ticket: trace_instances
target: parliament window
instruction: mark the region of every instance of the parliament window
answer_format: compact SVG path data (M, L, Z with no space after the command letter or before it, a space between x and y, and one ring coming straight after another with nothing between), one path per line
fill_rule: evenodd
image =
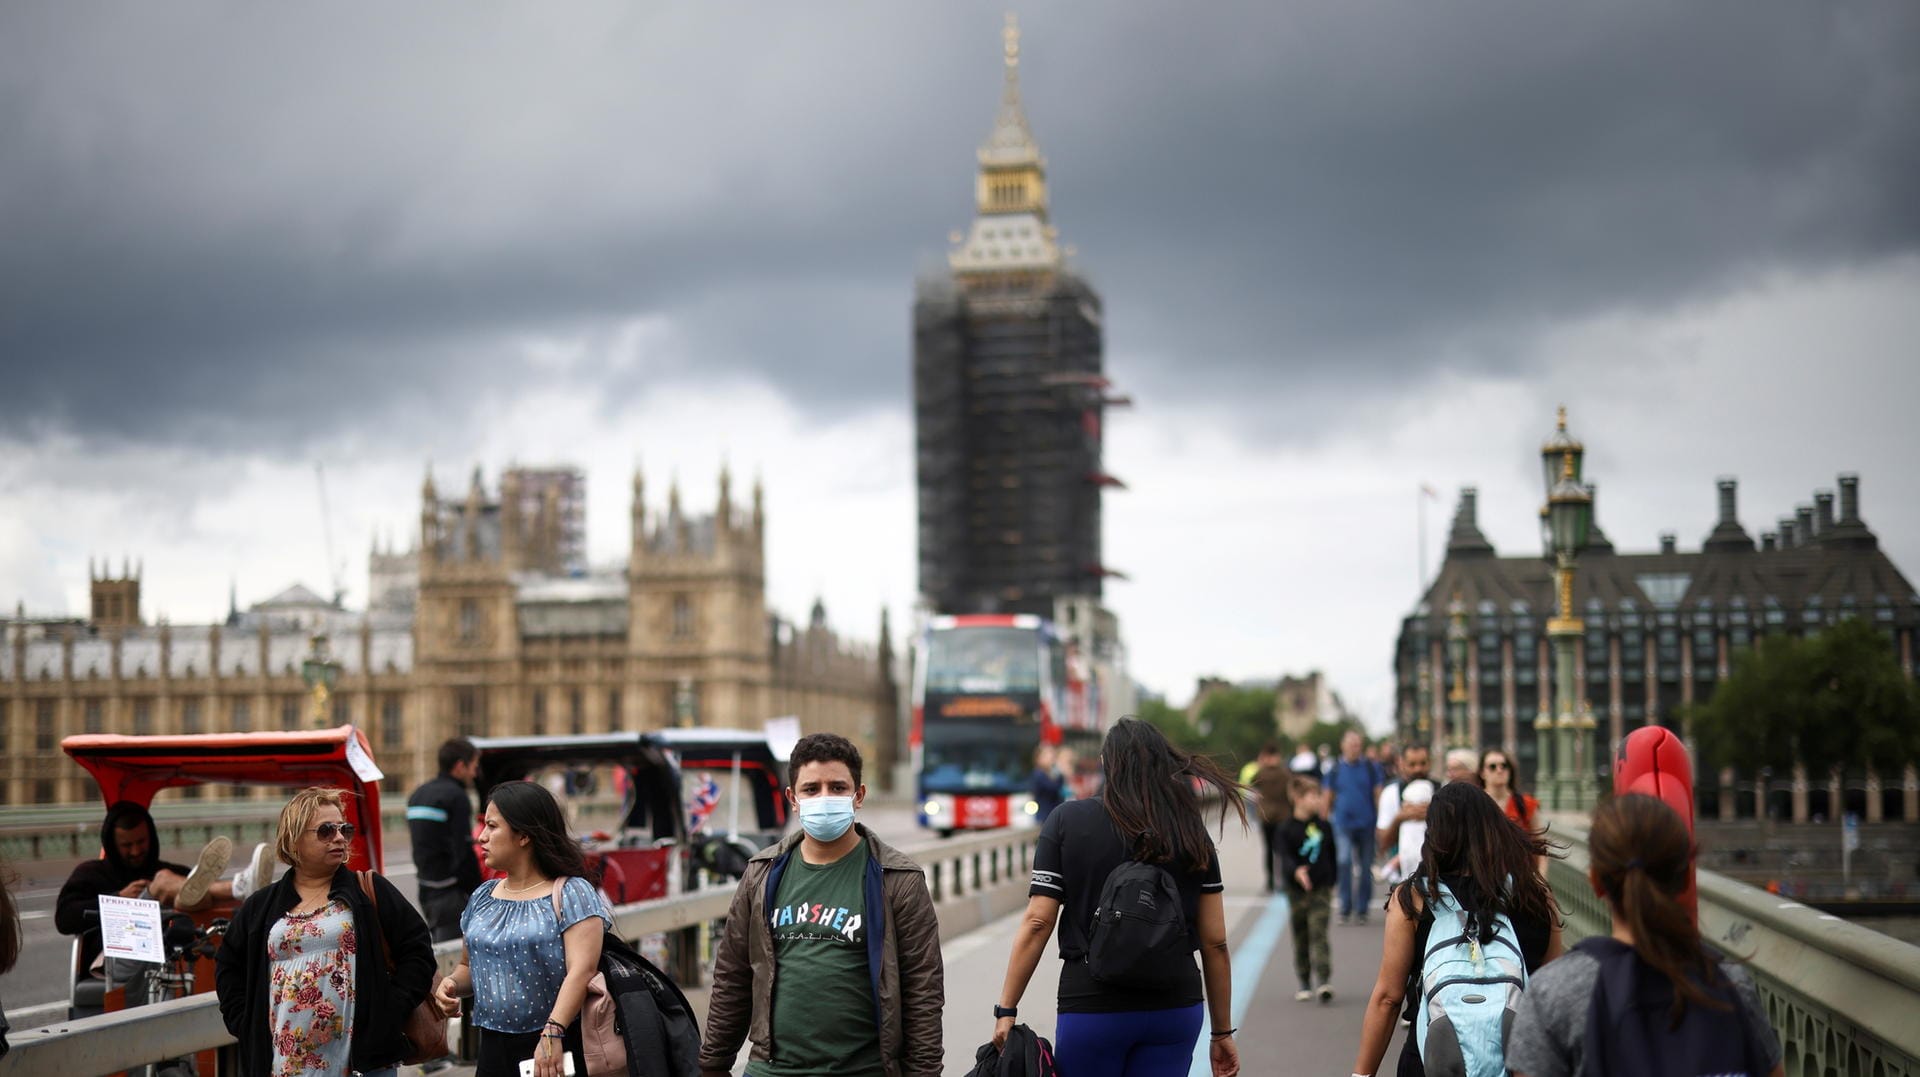
M576 735L585 733L584 707L583 692L578 688L571 690L569 702L570 720L570 732Z
M54 700L41 700L37 703L35 726L35 749L40 752L53 752L55 745ZM40 802L47 802L44 798Z
M88 699L84 705L84 727L86 734L100 733L104 731L104 711L103 702L98 699Z
M145 698L140 698L133 701L132 732L136 735L150 735L153 731L152 700Z
M531 701L531 712L532 734L537 735L543 735L547 734L546 709L546 695L543 689L535 689L532 694Z
M472 599L462 599L459 608L458 633L460 641L470 643L475 641L479 634L479 612L477 602Z
M202 726L200 701L190 699L182 701L180 711L180 731L185 734L197 734L203 731Z
M251 732L251 713L249 700L242 698L233 700L231 706L231 716L232 728L234 732Z
M383 698L381 709L381 721L380 740L383 749L399 749L403 744L402 708L399 696L390 694Z
M688 638L694 634L694 618L692 604L686 596L680 595L673 598L672 635L676 638Z
M291 696L283 699L281 703L281 728L286 731L292 731L298 728L301 703L299 696Z

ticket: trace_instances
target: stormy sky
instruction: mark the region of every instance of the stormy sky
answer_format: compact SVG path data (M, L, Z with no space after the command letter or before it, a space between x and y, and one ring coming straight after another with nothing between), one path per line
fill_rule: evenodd
M721 463L767 484L771 602L796 616L819 594L840 626L870 638L883 603L906 619L914 591L909 312L914 277L942 266L948 233L971 219L973 157L1000 98L999 5L404 5L39 4L0 9L0 597L44 613L81 610L89 555L144 559L148 616L205 620L299 580L365 600L365 552L376 536L410 537L423 473L462 490L473 467L568 460L589 469L592 558L623 556L630 474L640 464L656 506L675 476L691 504L710 504ZM1371 723L1387 721L1391 638L1417 594L1419 484L1432 483L1427 560L1432 568L1459 485L1480 486L1483 528L1503 551L1533 550L1538 445L1563 401L1590 448L1603 525L1623 549L1650 548L1665 529L1694 546L1713 525L1713 479L1738 474L1743 518L1756 533L1845 470L1861 473L1864 516L1910 575L1920 563L1920 486L1910 414L1920 391L1920 9L1901 0L1844 4L1623 1L1578 9L1466 0L1452 4L1056 4L1022 10L1024 100L1050 168L1055 223L1105 300L1109 371L1137 407L1110 417L1107 548L1138 678L1181 701L1199 674L1256 677L1322 667ZM321 514L314 464L325 464L330 512Z

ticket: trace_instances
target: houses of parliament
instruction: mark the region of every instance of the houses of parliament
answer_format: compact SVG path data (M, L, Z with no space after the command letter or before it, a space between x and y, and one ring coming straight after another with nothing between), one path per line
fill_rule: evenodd
M150 624L143 619L140 570L91 567L87 617L0 615L0 804L51 804L97 800L91 780L60 751L60 740L76 733L175 734L263 731L352 723L365 730L390 792L404 791L433 773L436 748L448 736L570 734L685 726L757 729L768 716L797 715L804 732L838 732L856 741L882 776L898 752L893 651L884 611L876 645L849 641L833 630L819 601L804 624L788 621L766 608L763 495L757 482L746 506L736 504L724 469L712 511L688 511L675 484L663 513L650 513L642 475L632 477L631 542L624 566L593 570L584 567L582 475L575 469L507 469L490 490L477 469L463 494L443 496L429 474L421 490L419 532L412 550L372 550L367 609L351 611L298 585L212 625ZM337 670L325 713L317 714L302 668L323 647ZM234 796L235 790L187 790L181 795Z

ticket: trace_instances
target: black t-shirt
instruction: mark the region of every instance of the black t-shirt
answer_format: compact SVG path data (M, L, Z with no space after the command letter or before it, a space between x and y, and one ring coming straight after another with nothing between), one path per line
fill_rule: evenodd
M1307 821L1292 817L1280 825L1276 848L1286 884L1297 888L1295 869L1306 865L1309 878L1316 889L1327 889L1333 886L1337 878L1332 830L1324 819L1317 816Z
M1064 803L1047 818L1036 848L1029 894L1059 899L1063 906L1058 923L1059 953L1063 963L1057 1008L1059 1012L1124 1012L1177 1008L1203 1001L1200 971L1195 961L1169 971L1165 987L1137 992L1093 981L1085 963L1090 922L1108 873L1128 859L1121 837L1108 816L1101 797ZM1218 857L1209 841L1209 867L1193 872L1182 857L1167 866L1178 888L1190 933L1195 929L1199 897L1204 892L1219 893L1223 888Z

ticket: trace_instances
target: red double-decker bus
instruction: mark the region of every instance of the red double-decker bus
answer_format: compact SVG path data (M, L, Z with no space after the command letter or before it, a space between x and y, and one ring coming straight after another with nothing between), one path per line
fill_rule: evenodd
M1036 825L1038 808L1028 794L1035 750L1044 743L1096 750L1103 722L1099 701L1060 635L1046 619L1025 613L934 616L915 641L911 745L921 825L947 834L957 830Z

